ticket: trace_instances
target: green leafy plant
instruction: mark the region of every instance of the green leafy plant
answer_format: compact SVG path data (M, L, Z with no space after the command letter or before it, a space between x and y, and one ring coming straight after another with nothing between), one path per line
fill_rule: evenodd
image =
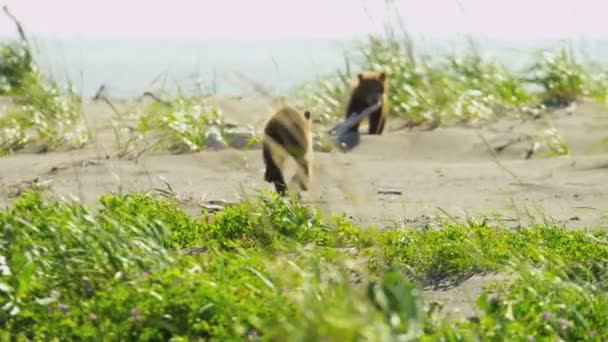
M362 229L343 217L323 218L315 208L301 204L294 198L282 198L270 193L194 218L181 211L176 202L144 193L101 196L101 208L94 213L75 201L42 196L39 192L26 191L7 208L0 210L0 337L27 340L47 339L224 340L279 340L286 336L298 340L441 340L552 338L584 340L605 340L607 322L602 314L606 309L606 267L608 263L608 234L604 231L574 231L544 224L516 230L490 226L485 222L438 222L438 230ZM468 320L446 317L437 304L426 302L422 287L434 278L459 277L487 271L500 271L510 278L495 287L484 289L476 304L479 312Z
M529 340L544 339L581 340L601 340L606 338L606 328L608 324L604 315L597 314L608 308L608 298L604 290L600 289L596 283L582 281L555 270L548 270L544 268L537 269L521 266L518 271L512 286L501 290L495 296L486 292L481 295L477 303L482 312L478 322L472 327L480 339L495 338L525 338Z

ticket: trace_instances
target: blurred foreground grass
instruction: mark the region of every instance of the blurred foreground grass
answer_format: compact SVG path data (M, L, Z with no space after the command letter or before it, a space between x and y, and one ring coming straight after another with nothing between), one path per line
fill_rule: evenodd
M94 212L74 201L55 198L44 200L40 193L27 191L0 213L0 337L4 340L255 340L391 341L416 339L449 341L547 339L602 341L608 339L608 296L606 292L608 244L606 231L569 231L545 223L512 231L486 222L439 222L439 229L412 230L392 229L377 230L358 227L343 217L324 217L314 208L268 194L227 207L223 211L195 218L181 211L176 202L144 193L100 197L101 210ZM507 276L507 280L484 289L476 302L477 315L467 318L448 318L439 304L425 300L422 290L425 286L460 281L471 275L486 272L499 272Z

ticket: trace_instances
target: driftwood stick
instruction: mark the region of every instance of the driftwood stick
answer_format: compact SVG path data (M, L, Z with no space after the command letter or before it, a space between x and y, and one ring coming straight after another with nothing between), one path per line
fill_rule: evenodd
M358 114L354 115L351 115L348 119L341 123L335 126L327 132L334 136L340 136L353 126L365 119L381 106L381 102L380 101L375 104L365 109Z

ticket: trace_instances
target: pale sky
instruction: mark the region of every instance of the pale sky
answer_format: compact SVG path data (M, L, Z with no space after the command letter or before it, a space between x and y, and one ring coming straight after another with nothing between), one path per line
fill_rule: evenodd
M208 39L280 39L347 38L357 34L381 31L385 13L382 0L115 0L6 0L0 2L8 5L11 10L23 23L27 32L37 36L83 38ZM442 35L461 32L472 32L489 37L523 39L532 38L563 38L583 36L608 38L608 0L392 0L397 4L408 31L430 35ZM0 13L0 35L15 35L14 26L4 15ZM375 22L371 21L368 14L372 15Z

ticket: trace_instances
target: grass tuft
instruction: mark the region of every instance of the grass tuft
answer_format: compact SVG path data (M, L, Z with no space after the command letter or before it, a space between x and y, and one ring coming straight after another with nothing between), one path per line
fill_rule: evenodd
M90 138L81 109L81 100L72 87L68 87L66 95L61 94L58 85L53 81L47 81L38 71L26 75L22 82L21 94L0 118L0 155L13 153L30 145L38 145L40 151L50 151L65 147L70 148L80 148L87 144Z
M45 201L38 192L26 191L0 214L0 337L23 339L43 339L230 340L280 340L287 336L296 340L425 340L520 339L524 338L594 340L607 339L604 315L608 300L605 294L608 241L605 231L571 231L555 226L539 225L517 230L489 226L484 222L440 222L437 230L368 230L354 225L344 217L324 217L314 208L269 194L230 206L223 211L194 218L183 212L176 203L144 193L102 196L100 211L94 212L71 200L50 198ZM439 279L462 279L479 272L501 272L512 279L484 289L475 304L479 313L469 319L446 316L439 304L426 301L423 287Z
M38 68L33 58L31 49L24 39L19 44L13 43L0 44L0 94L12 96L13 100L4 113L0 113L0 156L12 153L35 143L41 151L55 150L62 147L75 148L80 148L87 144L90 138L84 122L84 117L81 110L81 99L70 85L64 95L56 81L44 75Z

